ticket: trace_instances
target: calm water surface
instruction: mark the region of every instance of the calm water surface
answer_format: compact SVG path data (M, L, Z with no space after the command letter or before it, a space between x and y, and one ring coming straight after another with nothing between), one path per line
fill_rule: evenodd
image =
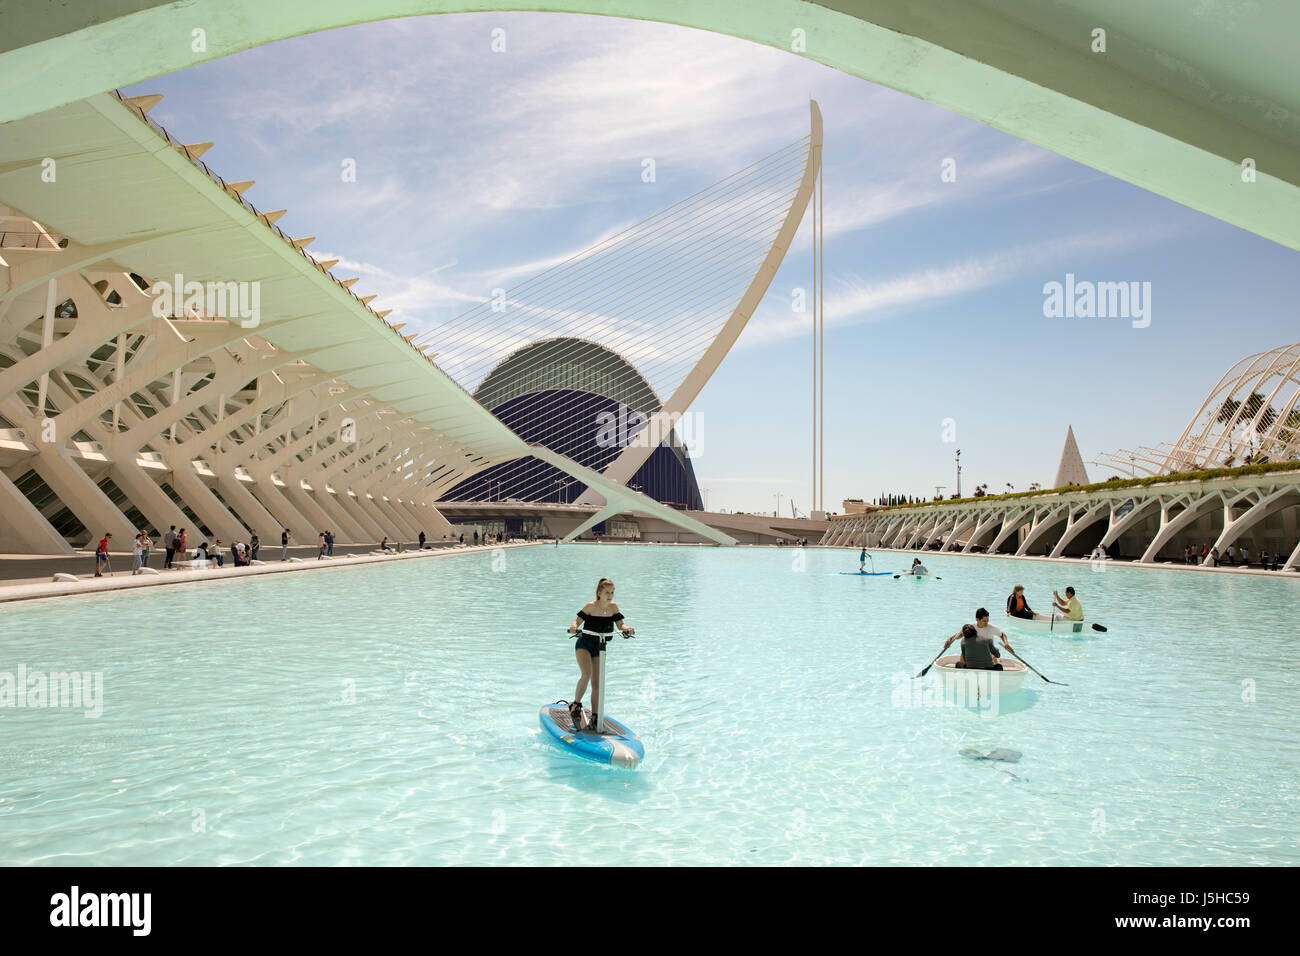
M0 672L102 672L102 716L71 709L0 707L0 864L22 864L789 864L1240 864L1300 862L1297 842L1300 581L936 556L926 562L943 580L923 582L839 575L857 567L856 552L573 545L478 554L0 607ZM911 680L980 604L999 610L1016 582L1039 611L1049 609L1052 589L1075 584L1088 615L1110 630L1082 637L1011 634L1017 651L1061 688L1030 675L1022 690L985 709L943 705L933 679ZM540 705L572 695L577 669L565 629L602 575L616 580L618 602L639 635L611 647L609 711L645 739L648 757L637 772L599 768L550 747L536 723ZM962 749L1021 751L1016 764L969 760ZM911 558L877 555L882 571Z

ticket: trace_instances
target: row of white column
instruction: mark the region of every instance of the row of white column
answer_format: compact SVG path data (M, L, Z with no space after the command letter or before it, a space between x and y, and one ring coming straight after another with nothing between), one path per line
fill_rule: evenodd
M1300 483L1289 477L1276 482L1196 493L1130 493L1093 500L1035 505L1015 501L983 509L958 511L940 506L918 508L914 513L893 510L836 520L822 538L821 545L911 550L922 549L942 539L941 550L968 553L981 546L990 554L1000 553L1007 540L1019 536L1014 555L1045 552L1048 557L1061 557L1081 532L1104 519L1108 525L1098 545L1105 549L1158 514L1158 527L1145 546L1140 563L1155 563L1162 549L1202 518L1222 508L1221 530L1211 546L1223 553L1268 518L1300 505ZM1282 565L1285 570L1300 569L1300 540ZM1285 520L1284 541L1298 537L1294 510Z

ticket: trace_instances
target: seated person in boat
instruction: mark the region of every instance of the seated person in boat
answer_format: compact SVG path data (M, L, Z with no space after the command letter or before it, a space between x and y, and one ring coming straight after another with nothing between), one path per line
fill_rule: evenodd
M1080 602L1075 595L1075 589L1069 585L1066 589L1066 599L1062 599L1057 591L1052 592L1054 596L1053 609L1063 614L1066 619L1072 621L1084 621L1084 614Z
M1024 597L1024 586L1016 585L1008 599L1006 610L1009 615L1023 619L1033 619L1035 615Z
M920 576L929 574L928 569L924 566L919 558L915 558L911 567L907 573Z
M999 661L1000 654L991 636L981 637L975 625L965 624L959 633L948 638L944 646L945 651L951 643L959 637L961 638L960 657L955 666L959 668L1001 670L1002 666Z

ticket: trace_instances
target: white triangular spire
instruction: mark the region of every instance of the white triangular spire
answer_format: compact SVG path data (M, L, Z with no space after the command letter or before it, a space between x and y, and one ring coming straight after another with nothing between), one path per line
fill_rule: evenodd
M1071 485L1085 485L1090 482L1072 430L1072 426L1068 426L1066 438L1053 488L1059 488Z

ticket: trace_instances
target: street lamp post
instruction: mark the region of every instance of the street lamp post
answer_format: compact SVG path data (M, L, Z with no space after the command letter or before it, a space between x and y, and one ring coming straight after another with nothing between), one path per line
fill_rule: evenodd
M961 470L960 459L961 451L959 448L956 452L957 476L956 493L957 497L961 498Z
M779 516L780 506L780 501L783 496L782 493L777 492L774 496L777 501L777 506L774 512L774 517Z

